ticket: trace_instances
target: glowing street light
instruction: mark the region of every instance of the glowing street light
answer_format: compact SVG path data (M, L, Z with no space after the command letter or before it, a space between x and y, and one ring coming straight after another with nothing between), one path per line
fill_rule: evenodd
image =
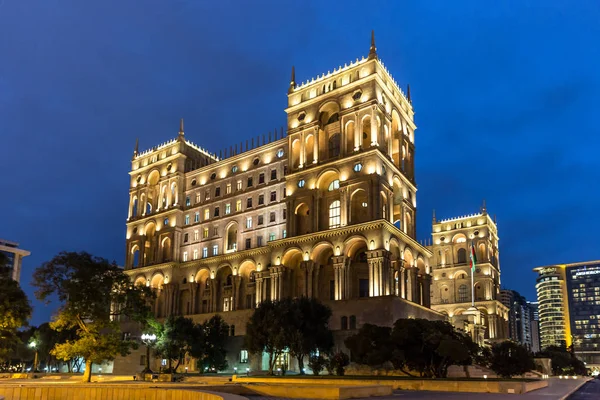
M146 350L145 369L144 367L143 373L152 373L152 370L150 368L150 348L156 340L156 335L154 334L147 334L143 333L141 337L142 342L146 345Z
M34 349L35 349L35 353L33 367L33 372L36 372L37 370L38 358L38 352L37 343L34 341L32 341L28 346Z

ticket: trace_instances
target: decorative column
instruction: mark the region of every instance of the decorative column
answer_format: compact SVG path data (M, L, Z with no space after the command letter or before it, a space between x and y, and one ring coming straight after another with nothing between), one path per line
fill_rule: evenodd
M411 267L409 270L410 294L411 298L409 300L413 301L414 302L418 302L419 298L419 294L418 273L418 269L415 267Z
M199 287L199 285L193 281L192 280L189 284L190 296L191 294L190 308L189 313L192 314L196 314L196 297Z
M305 286L303 295L309 298L313 297L313 279L314 261L303 261L301 264L301 270L303 270L305 275L304 275L306 286Z
M261 270L260 272L256 272L255 277L255 282L256 294L255 298L256 306L258 307L263 300L263 290L264 280L263 273Z
M378 129L375 110L376 110L376 106L373 106L371 110L371 147L379 146L378 145Z
M306 163L305 143L304 136L304 132L301 132L300 135L301 144L300 147L300 159L299 168L303 168Z
M233 292L233 296L231 308L231 311L236 311L239 307L239 291L241 283L241 277L238 275L234 275L236 276L232 276Z
M313 149L313 164L317 164L318 163L319 143L319 129L316 125L315 130L313 144L314 144Z
M354 126L355 126L354 138L354 142L355 146L354 147L354 151L359 151L361 147L362 143L362 135L360 132L360 127L361 123L359 119L359 115L358 112L355 112L355 122Z
M271 301L281 300L283 296L283 282L284 266L277 266L270 269L270 273L271 281Z
M217 285L217 281L213 278L211 278L210 281L210 293L211 303L210 307L211 311L209 312L217 312L218 310L218 305L217 300L218 302L217 294L218 296L217 289L218 289Z
M407 297L406 286L406 276L407 272L405 268L401 265L400 265L398 270L399 278L399 296L404 299L408 298ZM400 264L402 263L400 260Z
M348 295L347 291L346 262L346 256L333 256L334 282L334 300L342 300L346 299Z
M349 223L349 214L348 209L349 211L348 191L346 187L340 187L338 191L340 195L340 223L341 227L347 226Z
M432 278L430 274L425 274L423 275L422 276L422 295L423 293L421 304L426 307L429 308L431 307L431 284Z
M367 259L369 270L369 293L370 297L384 296L390 294L390 287L389 276L390 264L389 251L382 249L375 250L367 251Z
M322 267L316 264L313 264L313 283L312 285L313 291L312 293L314 298L318 299L319 297L319 273L321 268Z

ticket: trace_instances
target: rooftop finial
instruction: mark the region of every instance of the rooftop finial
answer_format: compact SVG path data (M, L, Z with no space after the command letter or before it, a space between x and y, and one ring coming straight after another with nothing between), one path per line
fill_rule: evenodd
M290 84L289 88L288 93L292 93L295 88L296 88L295 75L295 68L296 67L292 66L291 75Z
M184 120L182 117L180 120L180 125L178 139L181 141L185 140L184 139Z
M412 104L410 89L410 85L408 83L407 86L407 98L408 102Z
M488 213L487 212L486 203L485 199L483 199L482 207L481 208L481 212L484 214Z
M377 59L377 54L376 50L374 30L372 30L371 35L371 44L370 48L369 55L368 59Z
M437 223L435 209L433 209L432 223L435 224Z

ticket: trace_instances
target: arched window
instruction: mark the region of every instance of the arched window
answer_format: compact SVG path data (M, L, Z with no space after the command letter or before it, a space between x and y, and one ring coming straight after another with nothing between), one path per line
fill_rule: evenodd
M255 271L251 271L249 275L249 282L255 282Z
M467 285L463 284L459 286L458 291L458 302L467 302L468 300L468 289Z
M340 153L340 135L341 134L337 133L333 135L332 135L329 140L328 145L329 158L331 158L338 157Z
M356 316L352 315L351 315L349 319L349 329L356 329Z
M339 189L340 185L340 181L338 179L334 179L330 184L328 188L328 191L331 191Z
M338 200L334 200L329 207L329 228L331 229L340 227L341 223L341 215L340 217L341 210L340 201Z
M137 209L138 207L138 202L137 197L135 197L133 202L132 209L132 214L131 212L132 217L136 217L138 213Z
M348 320L346 316L342 316L341 319L341 329L343 330L347 330L348 328Z
M227 286L231 286L232 284L232 276L233 275L229 274L226 279L225 284Z
M328 124L336 122L340 121L339 120L339 114L337 113L335 113L331 115L328 120L327 123Z
M468 262L466 260L466 249L462 248L457 251L457 261L459 264Z

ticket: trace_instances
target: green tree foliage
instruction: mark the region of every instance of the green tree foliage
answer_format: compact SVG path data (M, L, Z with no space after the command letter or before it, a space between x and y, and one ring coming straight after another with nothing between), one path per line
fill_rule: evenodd
M338 352L334 354L329 358L329 366L328 371L335 371L336 375L340 376L344 375L346 365L349 365L349 358L347 354L343 352Z
M328 326L328 322L331 315L331 310L326 306L314 298L301 297L293 300L285 300L286 303L285 308L289 309L288 315L288 321L286 324L289 354L297 359L300 372L300 374L304 374L304 358L317 351L324 353L328 353L333 346L333 336L331 331Z
M535 366L532 353L528 351L525 347L515 342L509 341L504 341L504 342L492 345L492 355L490 368L500 376L509 378L516 375L521 375L529 371L533 370Z
M431 321L423 319L400 319L395 322L393 329L367 324L363 325L358 333L346 339L345 344L351 351L353 361L375 367L390 361L394 367L410 375L410 371L417 371L421 377L445 377L449 366L454 364L461 365L468 365L479 352L479 347L466 335L457 331L448 323L444 321Z
M36 348L38 352L38 361L41 365L45 365L50 370L52 370L52 366L56 364L58 360L52 351L57 345L76 340L77 336L77 330L74 328L58 331L52 328L51 324L47 323L43 323L39 327L35 328L31 340L36 343ZM67 366L71 371L71 360L64 360Z
M196 358L198 367L201 372L210 371L218 372L227 369L228 365L226 358L226 345L229 334L229 326L219 315L215 315L210 319L196 326L196 336L201 340L196 340L192 347L191 355Z
M304 369L304 358L317 351L328 352L333 346L333 337L328 327L328 321L331 315L331 310L316 299L303 298L293 299L287 298L276 302L266 301L262 302L254 312L247 325L246 346L251 354L260 354L264 351L269 354L269 374L273 374L273 370L277 359L288 348L290 355L298 359L299 367L302 374Z
M11 353L16 350L17 346L21 343L18 336L17 331L20 327L26 325L32 311L30 303L26 295L21 288L18 282L12 280L9 269L5 266L6 260L4 254L0 253L0 363L6 363L10 357Z
M361 364L377 367L391 360L392 355L391 352L394 346L391 340L391 328L387 327L383 327L371 324L364 324L355 335L346 338L345 343L346 347L351 351L352 361Z
M189 318L178 316L170 315L163 324L159 326L156 332L157 339L154 348L155 354L160 357L168 360L168 368L166 372L170 373L175 372L184 358L186 353L191 352L195 340L202 340L202 338L198 337L196 328L193 321ZM171 366L173 361L177 362L174 368Z
M537 354L537 356L550 358L553 372L554 375L564 375L568 374L583 375L587 375L587 370L584 363L581 360L577 359L575 355L564 346L549 346L543 351Z
M51 353L61 360L70 360L81 356L87 361L83 381L90 382L92 364L114 359L118 355L125 355L137 345L136 341L122 340L118 320L125 318L142 323L152 314L148 305L154 295L149 288L142 286L134 286L127 275L116 264L84 252L62 252L51 260L38 267L33 276L33 285L37 288L36 297L40 300L48 302L52 295L57 297L60 303L59 311L51 324L52 328L58 331L77 329L77 338L55 345Z
M276 301L274 302L268 300L260 303L259 307L256 308L247 324L245 343L246 347L251 354L261 354L265 351L269 356L269 367L268 374L272 375L276 360L286 348L288 344L286 325L289 321L287 314L288 309L285 308L286 303Z
M314 375L319 375L321 372L326 366L328 362L322 355L312 355L314 356L310 356L308 364L311 369L312 370Z

